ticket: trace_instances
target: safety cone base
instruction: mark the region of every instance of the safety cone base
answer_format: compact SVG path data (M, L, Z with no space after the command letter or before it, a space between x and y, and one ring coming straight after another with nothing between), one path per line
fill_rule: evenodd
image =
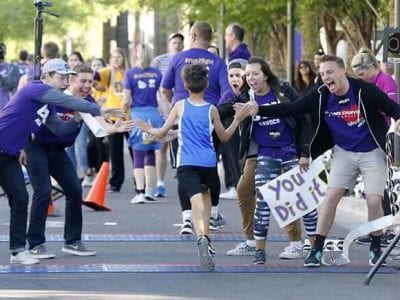
M107 207L104 203L106 196L106 187L108 178L109 170L109 162L104 162L101 167L99 172L96 176L95 180L92 187L89 192L86 198L82 203L87 206L95 210L102 211L110 211L111 209Z
M112 210L108 207L92 201L83 201L83 203L84 205L89 207L95 210L104 211L110 211Z

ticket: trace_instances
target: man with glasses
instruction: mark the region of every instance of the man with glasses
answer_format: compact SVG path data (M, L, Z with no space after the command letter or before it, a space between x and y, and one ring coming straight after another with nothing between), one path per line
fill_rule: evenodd
M235 59L243 59L247 60L250 58L251 54L247 46L243 41L245 32L243 27L237 23L232 23L227 26L225 33L225 40L227 48L230 50L228 61L229 62Z

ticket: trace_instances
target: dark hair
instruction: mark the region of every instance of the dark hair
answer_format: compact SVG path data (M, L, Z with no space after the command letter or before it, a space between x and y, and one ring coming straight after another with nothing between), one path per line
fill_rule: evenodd
M199 93L203 91L207 86L208 80L208 71L207 67L203 64L189 64L191 65L186 65L182 68L181 75L182 78L188 90L194 93Z
M28 57L28 52L25 50L21 50L19 53L19 59L22 61L26 61Z
M77 56L80 62L83 63L84 63L84 61L83 57L79 51L72 51L68 57L71 57L73 55Z
M309 74L310 83L314 83L314 80L316 76L315 72L314 72L310 62L306 61L300 61L297 67L296 78L295 83L297 91L300 92L307 90L308 86L308 85L303 79L300 72L300 67L301 65L305 65L308 67L309 71L308 76Z
M268 83L278 99L282 101L286 101L287 100L285 96L281 93L281 85L278 77L273 73L268 64L263 58L255 56L251 56L248 61L248 65L251 64L260 64L263 74L268 77L267 80Z
M97 60L101 62L102 66L102 67L106 67L107 65L104 59L100 57L96 58L95 58L91 61Z
M323 55L321 59L321 63L326 62L334 62L341 68L345 68L345 64L342 58L341 58L337 56L331 55Z
M78 64L71 70L77 73L88 73L93 74L93 71L88 65L84 64Z
M60 56L59 52L59 48L57 44L55 42L49 41L50 42L46 42L43 46L43 54L46 59L48 59L59 58Z
M243 27L243 26L238 23L232 23L228 26L231 26L232 31L236 37L240 42L242 42L244 38L245 31Z

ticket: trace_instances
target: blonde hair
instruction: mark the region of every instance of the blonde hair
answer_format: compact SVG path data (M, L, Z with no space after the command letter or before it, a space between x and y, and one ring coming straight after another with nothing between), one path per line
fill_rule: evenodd
M136 52L137 56L136 57L137 61L136 63L140 68L144 69L149 67L151 63L152 59L152 49L146 44L138 44L136 48Z
M357 54L353 57L351 64L353 71L356 71L365 70L372 66L377 69L379 68L379 64L371 50L366 48L361 48Z

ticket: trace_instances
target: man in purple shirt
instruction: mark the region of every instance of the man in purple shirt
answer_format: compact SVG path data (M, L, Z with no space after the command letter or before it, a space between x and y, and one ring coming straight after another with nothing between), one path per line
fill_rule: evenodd
M170 101L172 100L173 105L176 101L187 98L189 95L183 84L181 77L181 71L184 65L199 63L205 64L209 69L209 85L205 92L205 100L213 105L217 105L219 100L225 91L229 90L230 88L228 80L226 65L222 59L214 55L207 50L212 38L212 28L208 23L201 21L196 21L191 28L190 33L190 49L178 53L173 57L169 66L162 80L161 87L161 93L165 100ZM172 93L172 88L175 91Z
M345 192L353 188L357 177L360 173L363 178L368 209L368 220L373 221L383 216L382 205L382 200L387 174L385 151L386 134L388 130L388 126L380 111L396 120L396 132L400 127L400 106L389 98L386 94L373 84L346 76L344 61L340 57L325 55L321 58L320 74L324 84L312 90L294 103L282 103L275 105L258 107L253 103L248 104L256 107L253 115L281 117L310 113L311 119L315 122L313 138L310 144L310 155L314 159L332 147L334 152L325 199L320 208L315 241L310 253L303 263L305 267L317 267L321 266L321 260L324 243L333 223L337 206ZM382 254L380 243L382 235L382 230L371 231L371 241L369 255L369 264L374 265Z
M26 189L20 163L25 163L25 156L23 151L34 138L44 124L57 135L64 135L78 128L79 124L74 118L66 122L61 121L56 113L54 105L97 115L101 114L107 117L112 115L120 117L124 115L122 110L113 108L102 109L96 104L65 94L61 91L68 86L68 75L73 73L62 59L51 59L44 65L42 78L46 82L38 81L32 81L18 91L0 112L0 185L8 196L10 208L10 264L38 264L39 260L31 256L29 252L25 250L26 240L27 217L29 196Z
M200 63L206 65L209 70L208 78L209 82L208 88L205 90L204 99L208 102L216 106L219 100L224 93L230 89L227 73L227 68L225 62L219 57L209 52L207 49L212 39L212 28L207 22L201 21L197 21L191 26L189 37L190 41L190 49L176 54L172 59L168 69L163 77L160 90L164 101L172 102L173 104L178 101L189 97L189 92L185 89L181 75L181 71L185 65ZM218 204L219 200L220 184L217 183L218 189L211 191L212 205L212 217L211 221L212 228L217 229L226 223L218 212ZM181 233L192 233L191 218L191 209L190 200L186 197L180 197L182 209L183 224Z
M247 46L243 41L245 32L243 27L237 23L232 23L227 26L225 33L225 41L227 47L230 51L228 59L228 63L234 59L243 59L247 60L252 56Z

